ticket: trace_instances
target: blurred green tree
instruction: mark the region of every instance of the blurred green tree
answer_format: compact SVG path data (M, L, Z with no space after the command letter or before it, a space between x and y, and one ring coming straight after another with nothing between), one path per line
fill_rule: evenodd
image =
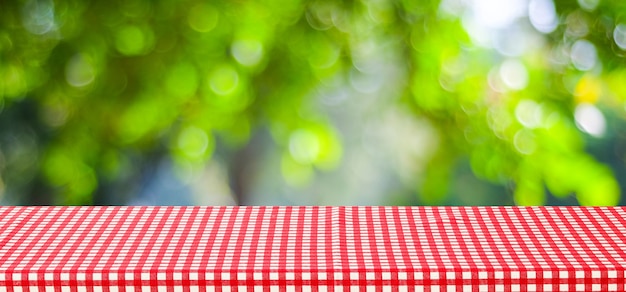
M428 119L438 132L439 146L428 164L423 178L414 186L424 204L437 204L447 194L450 176L460 159L468 159L474 175L485 180L511 186L516 204L535 205L546 203L546 192L562 197L574 194L582 205L617 205L621 189L612 169L590 154L585 144L616 129L606 129L606 114L623 120L626 76L626 5L618 1L580 1L520 0L522 12L504 25L502 19L483 19L477 1L402 1L380 0L344 1L146 1L142 0L86 1L29 0L0 2L0 172L2 187L23 195L20 203L71 204L99 204L98 194L131 191L123 188L156 158L167 155L185 167L199 167L211 158L218 146L227 150L225 156L234 170L240 169L254 132L266 127L282 150L282 170L286 180L296 185L307 181L314 169L331 169L339 163L343 153L340 135L329 118L310 103L311 93L321 84L377 69L367 61L376 46L395 56L403 88L388 101L411 110L415 117ZM243 201L246 191L245 180L235 171L231 179L233 189ZM116 204L124 203L123 197L107 201Z

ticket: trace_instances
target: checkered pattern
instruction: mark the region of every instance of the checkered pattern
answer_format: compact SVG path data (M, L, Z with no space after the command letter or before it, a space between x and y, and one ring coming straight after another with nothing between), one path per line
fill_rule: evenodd
M0 207L0 291L244 291L248 292L309 291L552 291L624 291L626 259L626 208L540 207L536 208L492 207Z

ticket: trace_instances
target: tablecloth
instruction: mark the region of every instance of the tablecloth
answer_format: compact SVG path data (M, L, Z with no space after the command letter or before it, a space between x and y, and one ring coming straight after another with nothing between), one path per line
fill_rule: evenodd
M245 291L249 292L306 291L619 291L625 291L626 241L626 209L621 207L280 207L156 207L0 207L0 291Z

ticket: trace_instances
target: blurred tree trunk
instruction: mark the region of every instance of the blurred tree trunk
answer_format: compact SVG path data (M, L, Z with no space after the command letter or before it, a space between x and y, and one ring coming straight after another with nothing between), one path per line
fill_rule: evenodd
M37 176L32 181L29 186L29 190L26 196L20 198L20 204L27 205L40 206L51 205L55 205L55 198L53 193L49 187L45 184L44 180L41 176Z
M267 143L268 133L261 129L254 132L246 145L233 153L229 165L229 184L238 205L243 206L251 204L250 197L253 186L255 174L264 151L264 147Z

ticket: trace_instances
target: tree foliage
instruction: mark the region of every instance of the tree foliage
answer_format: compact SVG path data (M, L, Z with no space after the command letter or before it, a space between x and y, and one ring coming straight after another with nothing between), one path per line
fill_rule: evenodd
M329 170L342 162L341 134L330 119L311 102L314 89L330 82L346 83L355 74L367 75L378 68L371 55L387 53L402 87L387 96L388 102L409 109L416 118L426 118L437 129L438 148L429 160L424 177L415 187L425 203L435 203L448 192L450 175L460 159L467 159L475 176L499 184L512 185L515 203L525 205L545 204L546 191L555 196L574 195L584 205L615 205L620 199L620 187L612 169L595 158L586 150L589 142L619 130L602 128L607 116L624 117L626 32L625 5L617 1L522 1L525 11L508 25L481 32L475 23L480 16L468 1L403 1L381 0L343 1L151 1L135 0L99 1L68 1L34 0L0 2L0 135L0 173L5 188L17 194L42 193L54 204L92 204L94 194L107 191L107 186L135 180L142 162L166 154L182 165L197 166L211 159L217 146L238 150L247 144L253 132L266 127L282 150L282 170L286 180L297 185L308 178L314 169Z

